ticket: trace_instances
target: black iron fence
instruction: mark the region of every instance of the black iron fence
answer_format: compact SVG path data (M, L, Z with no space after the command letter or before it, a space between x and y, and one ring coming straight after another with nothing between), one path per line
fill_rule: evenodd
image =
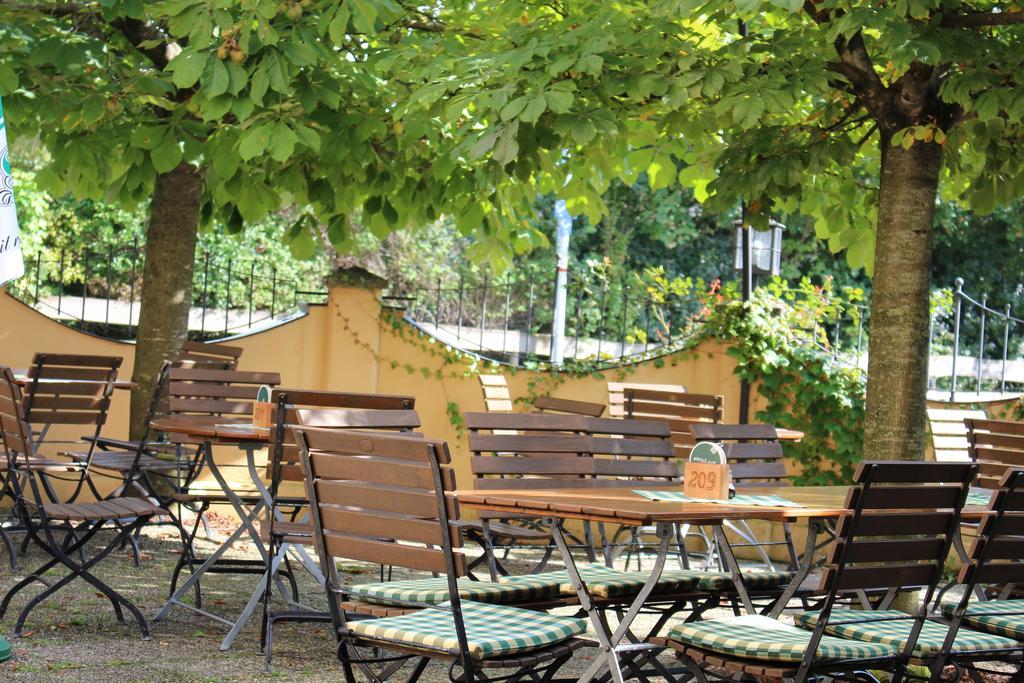
M30 254L26 264L26 276L8 285L8 292L26 304L47 315L77 329L113 339L133 339L138 322L145 255L140 243L134 242L129 245L110 245L73 252L67 250ZM199 255L194 269L192 300L189 323L189 337L199 340L221 338L250 331L296 315L305 303L320 301L326 296L322 277L312 276L304 280L281 276L272 260L256 258L243 260L205 251Z

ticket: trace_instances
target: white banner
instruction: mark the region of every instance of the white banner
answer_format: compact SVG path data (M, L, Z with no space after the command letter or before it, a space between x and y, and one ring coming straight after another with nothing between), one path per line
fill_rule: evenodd
M7 144L5 124L2 105L0 101L0 286L23 275L24 269L16 212L14 203L13 180Z

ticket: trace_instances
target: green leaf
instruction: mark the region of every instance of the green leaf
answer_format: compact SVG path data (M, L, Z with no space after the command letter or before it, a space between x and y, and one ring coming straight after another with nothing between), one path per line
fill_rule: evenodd
M242 135L239 144L239 153L242 160L248 161L262 154L269 148L272 128L272 124L264 124L251 128Z
M351 6L354 26L360 32L366 34L371 34L375 32L375 24L377 16L377 10L374 4L368 0L347 0L347 5Z
M569 111L575 98L573 93L562 90L550 90L545 93L548 108L553 112L558 113L565 113Z
M288 232L286 238L289 249L293 257L300 260L307 260L316 254L318 246L313 236L311 229L306 226L306 219L304 218L296 222Z
M480 159L490 151L494 146L500 131L499 129L493 129L481 136L473 146L470 151L470 159Z
M503 121L508 121L519 116L530 100L530 96L521 96L512 100L501 109L500 116Z
M163 139L159 145L150 151L153 165L157 172L162 174L168 172L177 167L183 157L181 147L176 136L172 134L168 134Z
M544 95L538 95L531 98L519 116L520 120L527 123L535 123L547 108L547 102Z
M271 157L276 161L281 162L287 161L291 156L294 151L295 144L298 140L298 136L284 123L280 123L273 128L273 134L271 138L269 148Z
M228 73L228 69L220 59L217 59L217 55L210 55L210 78L209 82L205 83L203 89L207 97L212 98L222 95L228 91L228 86L231 85L231 77Z
M518 130L518 125L509 125L503 130L496 143L492 152L492 155L495 160L503 165L515 160L518 154L518 143L516 138Z
M18 77L14 70L6 63L0 63L0 94L5 95L11 95L18 87Z
M168 130L166 126L142 126L132 131L130 138L132 146L147 150L151 150L158 146L164 138Z
M269 86L269 79L266 66L261 64L253 76L250 85L250 98L257 104L261 104L264 96Z
M195 51L186 50L172 59L168 66L172 71L172 82L179 88L188 88L194 85L201 77L205 64L204 56Z

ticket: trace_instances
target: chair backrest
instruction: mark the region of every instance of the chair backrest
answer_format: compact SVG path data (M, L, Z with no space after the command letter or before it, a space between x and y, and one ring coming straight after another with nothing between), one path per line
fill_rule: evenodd
M627 386L623 390L622 416L633 419L666 422L672 431L677 457L687 458L696 441L690 428L692 424L709 423L718 423L722 422L724 400L722 396L632 387ZM615 412L619 412L617 405Z
M260 385L276 386L280 384L280 374L273 372L258 372L187 367L171 367L168 371L168 410L172 415L251 416Z
M318 553L328 582L328 591L342 589L333 559L340 558L447 575L453 579L467 573L465 553L452 549L461 547L461 535L452 522L458 518L456 503L449 495L456 487L447 447L442 443L387 434L299 427L296 431L300 446Z
M600 417L606 408L603 404L548 396L539 396L533 404L536 411L542 413L556 413L582 415L593 417Z
M1024 467L1024 422L967 418L965 422L967 428L968 448L970 459L978 463L980 467L978 485L985 488L997 488L1007 470L1018 467Z
M182 367L192 367L219 370L235 370L244 349L241 347L228 345L223 343L201 342L186 340L183 345L175 361Z
M25 388L24 417L31 424L94 425L97 435L105 422L115 381L122 362L121 357L44 353L36 353L28 372L29 382Z
M987 416L983 410L956 409L944 408L927 408L927 416L935 460L941 462L966 462L971 460L969 452L968 428L965 423L965 419L979 419L984 420Z
M991 512L980 525L977 536L968 554L968 559L961 569L958 579L965 587L964 599L970 599L975 584L1024 584L1024 468L1008 468L1001 477L997 489L990 502L989 508Z
M0 366L0 435L4 449L5 458L9 457L24 460L32 455L31 429L23 417L23 405L21 388L16 384L12 370L6 366Z
M623 486L624 480L647 479L666 481L680 480L681 473L675 459L668 426L661 423L605 418L595 418L577 415L468 413L464 416L469 433L469 443L475 487L479 489L513 489ZM505 518L508 514L492 515Z
M479 379L484 398L486 412L513 412L513 403L505 375L490 375L480 374Z
M721 443L726 453L733 481L737 489L744 487L789 485L782 447L778 439L778 434L774 426L761 424L722 424L694 423L689 426L696 442L714 442Z
M978 467L971 463L897 462L863 462L858 468L847 497L848 512L838 522L835 541L828 555L820 584L827 593L807 652L814 653L839 593L867 589L882 589L886 591L879 605L884 610L900 590L923 587L925 594L917 614L905 617L914 621L903 658L909 657L924 621L953 539L959 528L960 514Z
M632 382L608 382L607 386L608 394L608 415L612 417L625 417L625 393L626 389L661 391L681 394L687 391L686 386L675 384L641 383Z
M276 486L281 481L302 481L304 477L294 427L303 423L307 427L408 432L419 427L421 422L414 408L416 399L410 396L318 391L278 388L271 393L271 402L277 406L272 436L272 451L267 474L272 483L272 491L276 493Z

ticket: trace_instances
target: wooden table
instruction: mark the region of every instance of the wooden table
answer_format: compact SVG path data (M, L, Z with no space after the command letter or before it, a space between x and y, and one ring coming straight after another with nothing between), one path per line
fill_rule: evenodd
M847 487L771 487L743 488L741 494L776 495L804 506L799 508L743 506L729 503L708 503L651 501L635 493L635 489L681 491L679 486L652 486L637 482L620 488L499 491L460 490L455 493L460 505L479 510L539 517L550 530L578 594L581 606L586 610L604 655L596 658L579 681L591 681L606 665L616 683L623 681L619 652L638 649L636 644L622 645L630 626L655 588L663 570L674 524L693 524L713 527L737 593L748 612L753 613L754 607L743 582L739 567L722 527L723 521L756 519L779 522L809 521L808 539L798 572L773 608L773 616L781 612L810 572L818 535L828 521L846 514ZM659 541L657 559L645 584L613 632L592 601L566 542L562 526L564 519L570 519L638 526L655 526ZM979 521L987 510L981 507L966 507L962 515L964 521Z
M283 544L256 586L241 613L232 621L183 602L183 598L241 537L247 534L260 553L262 566L268 565L268 551L255 524L265 510L273 510L273 500L259 473L255 460L255 452L268 446L271 441L271 429L254 427L250 418L181 415L155 419L150 424L154 430L165 433L172 442L185 443L202 442L203 463L207 466L241 521L238 528L214 551L170 597L155 618L158 622L165 618L176 605L225 624L231 627L219 647L223 652L228 650L257 607L266 590L267 583L276 577L277 571L291 545ZM255 503L242 500L213 458L212 451L213 445L235 445L245 452L247 470L258 495ZM296 546L294 549L303 565L323 584L324 580L318 565L303 548ZM286 589L278 582L278 590L290 606L301 607L291 599Z

